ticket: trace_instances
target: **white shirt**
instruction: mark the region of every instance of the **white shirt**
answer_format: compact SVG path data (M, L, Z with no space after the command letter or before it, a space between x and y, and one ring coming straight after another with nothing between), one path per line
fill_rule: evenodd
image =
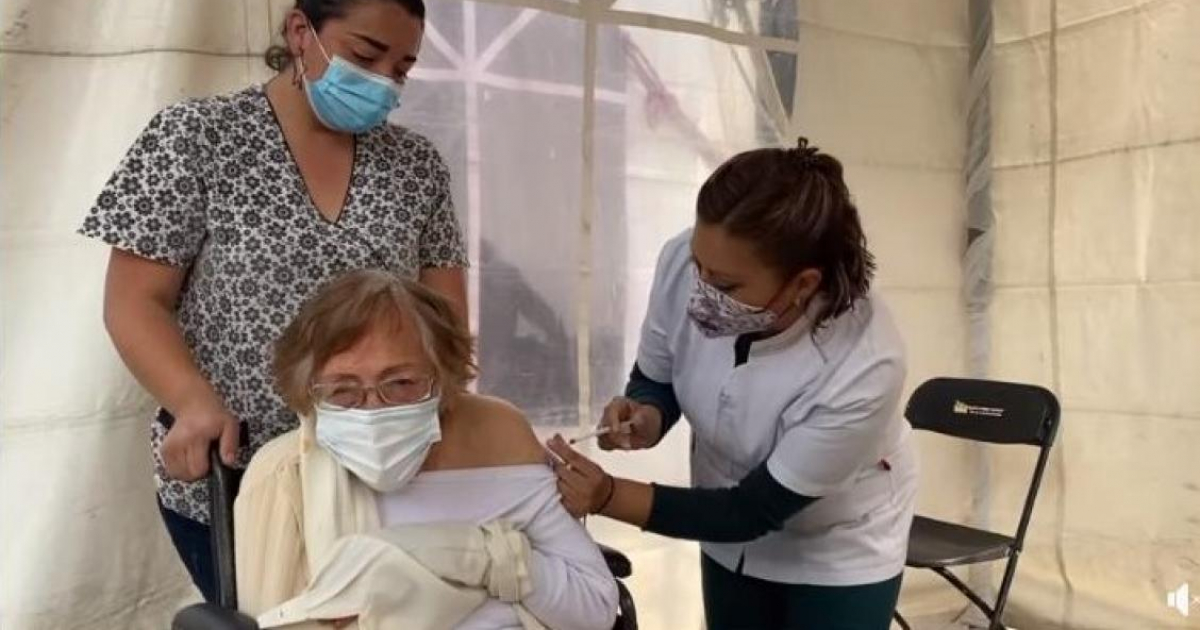
M520 465L485 468L422 472L401 490L378 497L380 519L383 526L462 522L481 524L502 518L527 535L532 551L530 561L534 590L521 604L549 628L612 628L617 608L617 591L615 581L597 547L580 522L572 518L561 504L554 473L545 465ZM512 606L493 599L481 606L457 627L461 630L494 630L502 628L520 628L521 624Z
M790 519L782 529L745 544L702 543L703 553L733 572L740 564L745 575L785 583L839 586L874 583L896 577L903 569L916 495L917 467L909 426L898 410L905 373L904 346L886 308L873 294L857 302L854 308L813 332L807 316L776 336L753 343L746 363L735 367L734 337L706 338L688 317L687 306L697 275L691 259L690 229L665 244L659 259L637 359L641 371L652 380L672 383L682 410L693 430L691 461L693 486L716 488L733 486L765 461L773 478L795 493L821 498Z

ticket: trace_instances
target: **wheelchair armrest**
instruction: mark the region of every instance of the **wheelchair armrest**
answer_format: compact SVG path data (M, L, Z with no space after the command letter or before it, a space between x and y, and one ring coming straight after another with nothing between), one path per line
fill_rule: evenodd
M604 545L598 545L608 567L614 576L619 579L628 578L632 573L632 564L629 558L619 551Z
M614 626L614 630L638 630L638 623L636 609L631 594L625 584L617 579L619 610L619 614Z
M201 603L186 607L175 615L171 626L171 630L258 630L258 625L254 620L239 612L221 607L210 603Z

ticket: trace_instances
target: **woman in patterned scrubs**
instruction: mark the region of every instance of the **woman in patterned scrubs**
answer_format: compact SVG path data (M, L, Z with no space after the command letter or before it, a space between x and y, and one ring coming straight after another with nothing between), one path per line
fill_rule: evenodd
M349 269L378 267L415 279L447 296L465 316L465 249L450 197L448 169L430 142L412 131L370 120L366 130L356 103L339 112L322 91L379 90L375 84L398 88L416 61L424 29L425 7L421 0L297 0L283 27L286 48L267 56L278 73L271 81L229 94L181 102L156 114L105 186L80 231L112 246L106 280L104 314L106 327L126 365L161 406L151 429L159 505L169 533L194 582L210 601L215 589L207 522L207 451L216 440L225 463L243 468L261 445L296 427L296 419L272 389L269 364L275 337L320 284ZM394 103L393 92L385 92L384 111Z

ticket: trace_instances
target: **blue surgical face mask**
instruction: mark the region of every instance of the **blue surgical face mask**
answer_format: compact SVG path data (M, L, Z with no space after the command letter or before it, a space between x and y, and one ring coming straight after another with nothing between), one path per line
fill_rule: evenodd
M322 124L335 131L358 134L366 132L384 123L389 113L399 106L399 85L390 78L370 72L337 56L329 57L314 30L309 27L319 48L329 64L321 77L314 81L304 78L305 90L311 108Z

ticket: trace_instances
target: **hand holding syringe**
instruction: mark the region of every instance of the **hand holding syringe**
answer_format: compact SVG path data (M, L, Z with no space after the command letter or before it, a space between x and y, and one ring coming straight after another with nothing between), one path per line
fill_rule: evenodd
M601 437L599 445L602 450L623 450L628 451L650 448L661 439L663 423L660 411L652 405L639 403L628 398L618 397L606 406L600 425L590 431L565 441L568 446L593 438ZM560 464L564 464L560 457L550 452L551 459Z

